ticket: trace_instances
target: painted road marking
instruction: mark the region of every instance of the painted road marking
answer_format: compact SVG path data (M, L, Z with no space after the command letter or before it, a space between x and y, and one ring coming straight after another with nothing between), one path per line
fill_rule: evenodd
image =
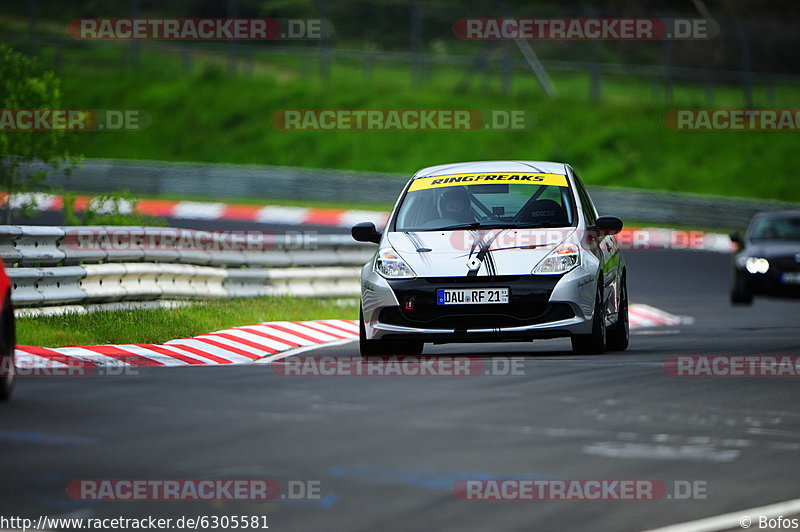
M742 530L749 528L759 529L758 519L762 516L769 518L775 518L781 516L791 516L800 512L800 498L764 506L747 509L702 519L649 530L646 532L714 532L730 530Z
M360 334L357 320L328 319L309 321L286 321L268 322L218 331L190 338L171 340L163 345L143 344L133 344L47 348L19 345L16 350L18 367L27 369L38 368L58 368L68 366L185 366L208 365L249 364L256 362L266 364L316 348L322 345L336 345L356 340ZM630 304L630 327L636 331L649 327L670 326L691 323L691 318L677 316L651 306L640 304Z

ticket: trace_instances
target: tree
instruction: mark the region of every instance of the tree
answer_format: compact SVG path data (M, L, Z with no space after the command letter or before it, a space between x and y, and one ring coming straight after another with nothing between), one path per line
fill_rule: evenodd
M81 158L70 153L68 147L72 138L68 137L75 134L64 129L40 131L33 130L15 131L0 126L0 185L8 195L35 192L43 192L48 190L46 178L50 170L63 169L68 174ZM5 45L0 45L0 113L23 109L32 110L59 109L61 104L60 81L53 72L43 70L37 61ZM21 196L17 206L27 213L35 206L35 195ZM6 223L11 224L13 206L8 202L6 210Z

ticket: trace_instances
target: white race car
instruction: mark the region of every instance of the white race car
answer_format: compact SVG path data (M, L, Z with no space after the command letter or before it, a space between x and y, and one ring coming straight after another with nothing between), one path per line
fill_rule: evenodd
M615 236L623 227L620 218L598 215L584 185L571 167L562 163L523 161L490 161L441 165L422 169L413 176L398 200L383 232L367 221L351 228L355 240L379 244L375 256L362 268L361 281L360 351L363 356L421 354L425 343L520 341L570 336L574 352L587 354L627 349L629 338L626 266Z

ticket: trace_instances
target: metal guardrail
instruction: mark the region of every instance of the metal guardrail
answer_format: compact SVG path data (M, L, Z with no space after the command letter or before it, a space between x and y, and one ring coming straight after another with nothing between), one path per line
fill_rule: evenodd
M306 235L301 243L295 235L277 235L266 232L247 231L215 232L163 227L107 226L58 227L50 226L0 226L0 257L6 265L21 266L42 266L92 264L122 262L176 263L204 266L239 267L341 266L362 265L374 251L373 245L356 242L347 234L320 234Z
M595 186L590 188L590 194L599 211L603 214L616 215L625 220L658 224L712 228L727 230L744 230L754 215L760 212L782 210L800 210L800 203L778 201L720 197L707 195Z
M362 63L362 79L370 79L376 64L406 64L412 72L437 66L475 69L485 76L494 76L502 69L502 74L510 79L518 72L527 72L529 67L524 58L512 53L497 54L498 50L479 49L475 54L425 53L417 50L407 51L372 50L313 45L296 45L282 46L273 41L264 45L253 43L233 49L226 43L206 42L202 43L142 41L136 42L136 47L125 47L118 43L106 41L82 41L49 35L39 35L34 38L38 46L52 47L55 71L60 71L65 61L71 62L68 52L100 47L120 51L119 57L125 67L137 67L139 52L171 53L181 57L184 71L191 70L192 58L215 54L220 58L227 56L229 74L238 70L244 72L251 71L255 62L272 57L296 57L304 61L300 74L306 76L312 74L307 62L316 61L326 65L333 62ZM665 54L663 63L644 63L624 62L624 53L616 63L542 58L541 63L548 72L589 73L594 76L627 75L646 80L661 80L668 83L677 80L705 85L708 92L714 84L742 84L745 91L755 84L764 84L773 88L776 83L800 83L800 76L789 73L754 71L749 66L740 70L687 67L673 64L672 54ZM769 35L770 46L776 46L775 37L777 31L794 37L794 26L773 25L768 21L761 22L717 19L723 26L722 33L739 36L726 44L736 46L736 54L745 50L739 42L742 38L747 41L757 34ZM32 42L30 34L2 34L3 41L30 47ZM791 48L794 44L793 38L778 46ZM671 41L663 41L662 46L666 52L672 46ZM318 73L325 78L326 68L319 68Z
M61 305L89 305L95 307L120 303L285 295L297 296L348 297L358 295L360 269L376 250L375 246L356 242L348 235L318 235L314 241L304 241L300 247L293 237L270 235L260 239L248 239L246 234L215 233L175 228L145 227L76 227L0 226L0 257L9 267L7 272L13 284L12 301L19 307L33 307ZM724 234L678 231L654 228L633 229L623 238L631 249L698 249L728 253L733 249L729 238Z
M232 269L165 263L109 263L83 266L41 268L9 268L8 274L13 284L12 300L17 307L69 304L85 304L164 299L209 299L288 295L300 297L326 297L351 296L358 293L360 267L267 269L263 268Z
M393 204L408 180L408 175L272 166L93 159L87 160L69 176L55 171L49 179L52 184L66 189L90 192L108 192L118 189L121 181L135 195L194 195L201 189L206 196L218 198L245 197L263 197L310 200L351 201L355 198L368 198L370 202ZM767 210L800 209L800 204L779 201L747 199L624 188L592 186L590 191L599 211L637 222L733 229L743 229L755 213Z
M314 296L350 296L357 293L360 267L374 252L374 246L358 243L346 235L318 235L315 240L298 245L290 237L270 235L248 240L240 235L171 228L123 227L80 227L0 226L0 257L9 267L7 272L13 284L12 301L19 307L66 304L87 304L164 299L205 299L275 295ZM187 241L198 246L186 247Z

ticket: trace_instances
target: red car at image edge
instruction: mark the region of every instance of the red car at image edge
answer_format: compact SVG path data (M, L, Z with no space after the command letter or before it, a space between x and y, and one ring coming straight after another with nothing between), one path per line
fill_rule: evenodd
M15 346L15 329L14 310L11 301L11 283L1 262L0 263L0 293L2 297L0 309L0 401L4 401L10 398L14 386L15 374L14 360Z

